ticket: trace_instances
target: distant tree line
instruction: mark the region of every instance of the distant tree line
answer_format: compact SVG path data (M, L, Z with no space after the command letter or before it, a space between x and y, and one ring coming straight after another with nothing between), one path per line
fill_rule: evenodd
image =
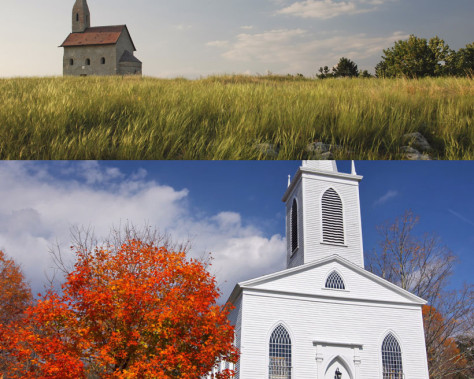
M443 40L436 36L428 40L424 38L419 38L411 34L408 40L400 40L395 42L394 46L383 51L382 60L375 66L375 76L381 78L390 78L401 77L414 78L448 76L470 76L474 75L474 42L468 44L457 51L450 49L449 45ZM342 57L337 65L330 70L328 66L320 67L317 77L321 79L332 77L369 77L373 76L367 70L359 71L357 65L348 58Z

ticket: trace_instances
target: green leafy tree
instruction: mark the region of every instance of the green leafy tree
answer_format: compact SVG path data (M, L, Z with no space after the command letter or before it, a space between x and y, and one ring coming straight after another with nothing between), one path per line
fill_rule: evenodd
M458 52L455 53L453 58L451 62L452 70L455 75L462 76L474 75L474 41L473 43L467 44L465 48L461 48Z
M344 57L340 58L339 62L333 69L333 73L334 77L357 77L359 74L358 68L356 64L348 58Z
M398 40L393 47L383 51L382 62L377 65L376 72L378 77L403 77L416 78L428 76L434 76L436 71L437 65L436 54L430 47L426 39L411 35L408 40Z
M434 75L436 76L453 75L453 61L455 57L455 51L450 49L443 39L440 39L437 35L429 40L428 45L430 49L433 53L436 64L435 65Z
M324 79L330 77L334 76L333 75L330 71L328 67L329 66L324 66L324 68L322 67L319 68L319 72L321 73L316 76L320 79Z

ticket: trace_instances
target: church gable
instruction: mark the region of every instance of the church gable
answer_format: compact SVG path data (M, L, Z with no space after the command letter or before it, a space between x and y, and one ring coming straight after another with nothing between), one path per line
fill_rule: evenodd
M420 305L425 303L422 299L376 276L340 257L335 256L292 269L244 282L239 284L241 288L253 290L275 292L298 296L310 296L334 299L338 298L353 301L367 301L371 302L415 304Z

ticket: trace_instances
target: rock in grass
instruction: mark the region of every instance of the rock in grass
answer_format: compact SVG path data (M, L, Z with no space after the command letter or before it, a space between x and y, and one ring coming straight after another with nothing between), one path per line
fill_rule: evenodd
M427 140L422 134L418 132L414 132L414 133L405 134L403 137L403 143L417 150L422 152L426 152L431 150L431 147Z
M404 158L408 160L431 160L430 156L428 154L424 154L419 151L416 149L410 146L403 146L401 149Z
M263 142L265 143L259 143L255 145L255 149L260 153L266 157L269 158L277 158L279 153L279 149L272 144L267 142Z
M337 151L343 150L342 146L336 145L327 144L322 142L313 142L307 146L306 151L310 154L310 158L315 159L330 160L334 160L334 152Z

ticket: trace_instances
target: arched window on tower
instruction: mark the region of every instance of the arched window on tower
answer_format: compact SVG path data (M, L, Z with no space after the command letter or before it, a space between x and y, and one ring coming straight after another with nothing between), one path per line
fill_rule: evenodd
M290 230L291 228L291 249L292 253L294 253L298 247L298 214L297 203L296 199L294 199L292 204L291 213Z
M91 62L89 58L87 58L85 62L85 64L89 66L90 64L91 66Z
M104 56L103 58L102 56L101 60L101 64L105 64L106 61Z
M269 379L291 379L291 339L289 334L283 325L279 324L274 330L270 338L269 345Z
M381 350L382 354L383 374L383 379L404 379L401 349L399 344L397 340L391 332L385 338L382 344L382 348Z
M344 282L342 278L336 271L332 271L330 275L328 277L326 281L325 288L333 289L337 289L344 290L345 286Z
M336 191L332 188L330 188L322 195L322 224L323 242L338 244L344 244L344 237L343 214L342 202L340 197Z

